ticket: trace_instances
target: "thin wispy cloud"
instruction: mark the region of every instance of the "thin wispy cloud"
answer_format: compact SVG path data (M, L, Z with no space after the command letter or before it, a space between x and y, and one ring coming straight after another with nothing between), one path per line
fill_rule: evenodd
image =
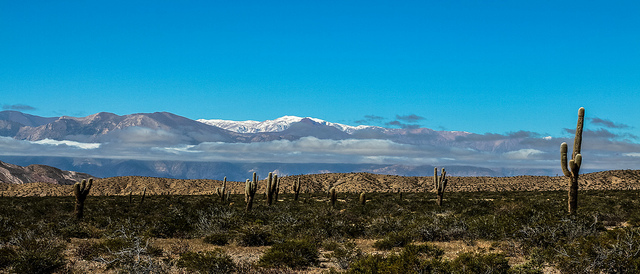
M25 111L29 111L36 110L36 108L28 105L22 104L16 104L8 105L6 104L2 106L3 111L4 110L8 110Z
M395 126L399 127L403 129L416 129L420 127L420 125L416 124L410 124L404 123L396 120L394 121L393 121L385 123L386 126Z
M396 119L401 120L407 122L415 122L423 120L425 120L425 118L414 114L409 114L411 115L400 116L402 115L396 115Z
M607 128L616 129L625 129L630 128L630 126L625 124L617 123L607 119L594 118L590 118L589 121L593 124L598 126L602 126Z
M611 140L620 139L638 139L638 136L628 133L614 133L606 129L601 128L596 130L583 130L583 138L591 138ZM570 134L575 134L575 129L563 128L564 132Z

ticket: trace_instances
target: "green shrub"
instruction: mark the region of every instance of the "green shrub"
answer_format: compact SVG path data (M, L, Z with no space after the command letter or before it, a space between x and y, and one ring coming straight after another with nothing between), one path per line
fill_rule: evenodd
M449 273L449 262L440 260L445 251L438 248L426 244L424 245L407 245L400 254L392 253L385 257L379 254L369 255L363 257L359 260L353 263L346 273Z
M509 271L510 267L504 254L494 253L478 253L469 252L461 254L451 262L451 268L454 273L506 273Z
M512 274L542 274L544 273L540 267L529 262L524 264L523 264L512 267L509 269L509 273Z
M632 228L611 230L596 236L588 236L566 244L561 245L556 248L557 252L556 256L553 258L554 266L564 272L579 273L595 272L614 273L636 273L640 272L640 230Z
M341 269L347 269L354 262L360 259L364 256L363 252L357 248L355 243L351 241L345 243L342 245L338 244L335 242L331 242L336 244L335 246L331 245L333 251L324 257L330 260L337 264Z
M230 239L230 235L227 233L213 233L208 235L203 238L203 242L210 244L221 246L223 246L228 244Z
M273 236L270 231L267 227L254 225L255 226L250 226L242 229L238 235L236 240L239 246L264 246L273 244Z
M7 267L12 264L13 260L17 255L16 253L11 247L7 246L4 246L0 248L0 269L3 269Z
M185 268L190 271L196 271L200 273L232 273L236 267L230 256L220 249L215 249L217 250L198 253L194 252L188 252L181 254L177 262L177 266Z
M54 239L34 238L34 235L28 235L16 241L17 249L12 263L14 271L18 273L52 273L65 265L66 261L62 252L65 246L59 243Z
M263 267L267 267L271 268L276 267L286 267L294 269L305 269L311 266L315 266L319 264L319 257L320 253L314 243L304 240L291 240L281 243L275 244L265 252L259 260L258 264Z
M389 250L395 247L403 247L412 242L412 238L411 235L405 233L391 232L384 238L375 242L373 245L374 248L382 250Z

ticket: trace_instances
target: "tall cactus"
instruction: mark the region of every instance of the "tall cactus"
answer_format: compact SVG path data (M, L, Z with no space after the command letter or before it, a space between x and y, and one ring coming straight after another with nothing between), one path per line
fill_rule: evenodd
M337 195L336 191L334 187L332 187L329 192L330 194L330 202L332 207L336 207L335 206L337 199Z
M298 201L299 195L301 188L301 184L300 179L298 176L296 183L295 181L293 185L294 197L294 201Z
M280 187L280 179L279 181L278 177L276 173L274 176L274 188L273 190L274 202L277 202L278 200L279 193Z
M228 199L229 194L224 192L226 192L226 184L227 180L226 175L223 180L223 183L221 187L216 188L216 192L217 194L220 198L222 202L225 202L226 199Z
M568 208L569 214L575 214L577 210L578 188L579 188L578 183L579 172L582 161L581 151L582 135L583 130L585 109L581 107L578 114L578 120L575 135L572 157L567 163L568 158L567 154L568 150L568 146L566 142L562 142L560 150L561 154L561 167L564 175L570 179L568 194Z
M76 201L75 205L75 209L74 211L77 219L82 219L84 210L84 203L88 195L93 183L93 178L90 178L87 183L87 180L83 179L81 183L77 182L75 183L74 188L75 201Z
M364 206L366 203L366 193L364 192L362 192L359 197L359 201L362 206Z
M141 199L140 203L141 205L144 201L146 194L147 187L144 187L143 190Z
M250 211L252 208L253 203L255 194L257 190L257 176L255 172L253 174L253 182L248 179L246 180L245 191L245 200L247 204L246 209L246 211Z
M437 167L435 167L434 170L434 183L437 194L437 205L440 206L442 205L443 196L448 180L448 178L446 178L446 172L444 168L442 168L441 175L439 178L437 172Z
M267 205L270 206L271 206L273 202L275 186L274 177L272 172L271 171L268 175L267 183L265 191L267 200ZM277 179L277 174L276 176L276 181Z

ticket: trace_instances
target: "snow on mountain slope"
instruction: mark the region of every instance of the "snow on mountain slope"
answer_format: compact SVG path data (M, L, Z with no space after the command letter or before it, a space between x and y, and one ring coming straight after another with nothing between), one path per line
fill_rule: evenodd
M306 118L294 116L285 116L272 120L267 120L262 122L249 120L250 121L236 121L216 119L200 119L196 121L240 133L277 132L283 131L289 128L294 123L299 122ZM380 128L373 126L367 126L361 125L356 127L342 124L328 122L320 119L315 118L305 117L319 124L330 126L347 133L351 133L358 130L370 128Z

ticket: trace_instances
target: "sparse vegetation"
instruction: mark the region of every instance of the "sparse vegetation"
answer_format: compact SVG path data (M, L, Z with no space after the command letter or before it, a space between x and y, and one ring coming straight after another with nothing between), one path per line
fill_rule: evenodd
M73 200L68 197L0 197L0 272L34 272L29 266L35 265L50 272L86 272L82 265L99 264L102 270L112 269L118 272L208 271L216 262L218 271L263 272L281 268L327 270L333 268L350 273L414 273L419 272L460 273L476 271L498 273L540 273L544 267L568 273L631 273L640 271L640 203L637 190L581 190L581 208L576 214L568 215L566 191L448 192L446 202L438 207L431 192L403 192L403 199L396 199L397 193L368 192L366 207L359 203L362 191L340 192L340 203L333 207L328 206L333 198L326 191L304 194L295 203L295 193L280 193L280 202L268 206L264 197L250 197L257 190L256 179L247 183L250 191L246 195L232 194L226 203L212 202L212 195L148 195L143 203L130 204L129 189L122 196L93 196L82 220L75 219ZM243 200L258 200L248 212ZM252 256L238 255L238 252L255 252ZM141 196L133 196L132 200L141 201ZM279 260L284 255L296 257Z
M319 265L319 257L320 253L314 243L306 240L289 240L281 243L275 244L265 252L263 256L260 256L259 265L263 267L274 268L280 268L284 267L294 269L305 269L309 267Z

